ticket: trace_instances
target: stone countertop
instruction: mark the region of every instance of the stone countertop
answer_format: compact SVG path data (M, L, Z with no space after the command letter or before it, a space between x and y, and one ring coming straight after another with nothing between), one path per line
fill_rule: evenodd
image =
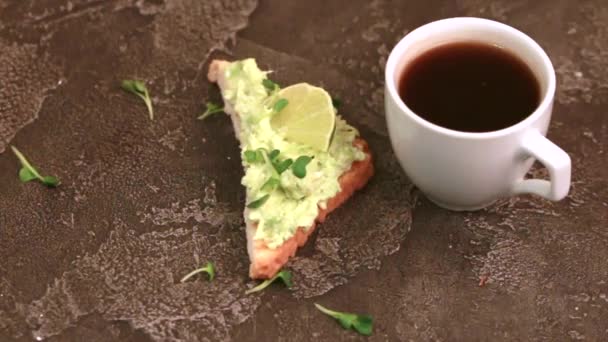
M314 308L315 301L338 310L369 313L375 318L373 341L608 340L608 25L608 7L603 0L520 0L296 1L214 0L18 1L0 0L0 215L0 340L92 341L207 340L263 341L360 340ZM453 16L477 16L503 21L529 34L545 48L555 65L559 83L549 137L569 153L574 163L571 194L558 204L527 196L504 200L476 213L454 213L435 207L411 186L392 155L383 118L383 66L393 45L407 32L427 22ZM291 292L276 284L260 294L248 296L247 259L241 212L244 200L238 148L228 118L218 115L202 122L195 119L209 99L219 100L218 89L206 81L207 62L214 57L231 59L255 57L281 85L305 81L323 86L343 102L342 114L362 131L376 157L377 174L368 187L332 215L289 265L296 279ZM17 175L19 164L8 148L14 144L45 174L58 176L63 183L55 190L34 183L20 184ZM119 89L121 78L145 79L153 97L156 119L150 122L142 102ZM219 277L211 283L199 278L181 285L180 276L208 260L216 262ZM546 177L544 169L534 166L531 176Z

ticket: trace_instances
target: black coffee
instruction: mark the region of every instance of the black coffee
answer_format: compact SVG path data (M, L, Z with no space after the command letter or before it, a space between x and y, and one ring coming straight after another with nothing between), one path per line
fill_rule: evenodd
M540 101L540 87L533 73L527 65L515 55L499 47L477 42L457 42L439 46L426 52L415 59L404 71L399 80L399 94L406 105L418 115L430 122L454 130L469 132L486 132L506 128L523 120L536 109Z

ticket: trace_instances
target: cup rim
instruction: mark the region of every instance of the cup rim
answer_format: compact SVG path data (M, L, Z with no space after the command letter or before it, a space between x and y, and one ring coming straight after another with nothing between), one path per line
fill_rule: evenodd
M455 17L453 18L443 19L431 22L421 26L410 32L399 41L392 50L387 61L385 71L385 83L389 93L399 108L402 115L407 115L412 118L419 124L442 134L458 138L477 139L481 139L494 138L507 135L526 127L543 115L552 104L553 99L556 87L556 78L554 68L551 61L546 53L538 43L526 34L511 26L492 20L474 17ZM399 95L394 77L399 60L410 40L413 35L429 29L437 25L453 24L455 25L466 25L471 23L487 25L497 28L525 42L542 59L544 71L548 76L548 80L546 89L542 96L542 99L536 109L524 119L513 125L497 130L485 132L467 132L450 129L433 123L421 117L408 107Z

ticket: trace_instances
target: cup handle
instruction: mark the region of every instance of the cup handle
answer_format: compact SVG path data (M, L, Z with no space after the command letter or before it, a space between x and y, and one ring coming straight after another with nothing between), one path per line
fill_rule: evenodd
M525 135L522 141L522 151L525 156L531 156L537 159L548 169L550 177L550 181L538 179L533 179L521 180L515 183L512 190L514 194L535 194L547 199L554 201L558 201L564 198L568 194L571 178L571 159L562 149L550 141L537 130L532 130Z

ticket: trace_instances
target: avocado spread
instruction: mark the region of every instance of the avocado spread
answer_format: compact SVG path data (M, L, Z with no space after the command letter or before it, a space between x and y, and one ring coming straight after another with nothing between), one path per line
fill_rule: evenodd
M276 248L294 235L298 227L310 227L318 214L318 207L325 208L327 201L340 191L339 177L350 168L353 161L365 159L365 154L352 144L359 132L338 116L336 120L335 132L328 151L319 151L305 145L288 141L271 126L271 119L274 113L272 100L277 95L268 91L263 83L268 73L259 69L253 58L231 63L225 71L226 84L223 95L225 100L239 117L240 121L238 136L240 140L242 153L262 149L268 151L279 150L281 159L290 158L294 160L300 156L310 156L314 158L306 167L306 177L298 178L291 172L282 172L279 177L280 184L276 190L269 192L261 189L274 172L264 163L249 163L242 157L245 173L241 183L247 188L247 204L269 194L264 205L246 210L247 219L258 223L254 239L263 240L269 248Z

